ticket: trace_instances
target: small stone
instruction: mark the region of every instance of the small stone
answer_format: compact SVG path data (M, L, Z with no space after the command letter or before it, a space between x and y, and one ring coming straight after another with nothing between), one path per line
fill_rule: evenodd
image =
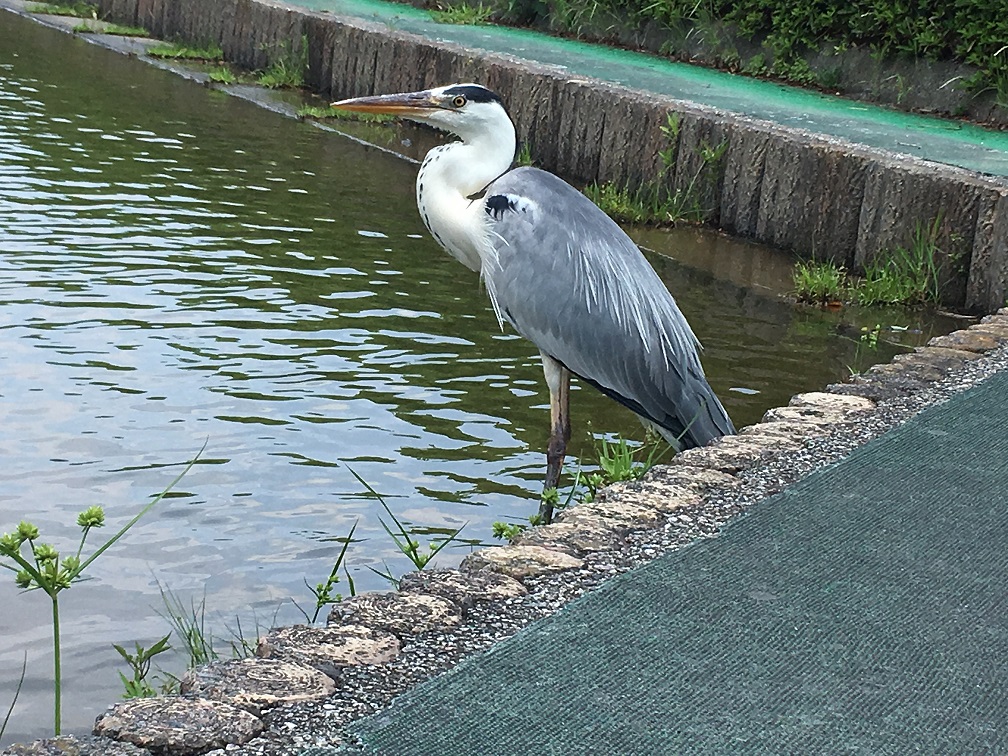
M762 419L766 422L804 422L817 425L827 426L845 421L848 415L857 411L868 410L875 406L874 402L861 396L819 392L812 392L794 396L788 406L769 409Z
M761 422L739 429L738 435L744 437L752 436L787 439L801 443L806 438L821 435L821 430L816 426L805 423L776 421L774 422Z
M202 697L226 702L247 710L256 716L260 715L263 709L282 704L320 699L330 695L336 690L333 679L313 668L284 661L252 657L212 663L191 669L181 679L181 692L194 694Z
M256 653L260 658L278 658L299 662L338 675L339 668L351 666L385 664L397 657L400 652L400 641L389 632L359 625L344 625L321 627L301 625L274 630L259 643Z
M770 455L796 450L805 446L804 438L796 435L784 435L772 433L751 432L737 437L764 449ZM754 426L758 428L763 425L778 425L769 423L761 424ZM807 437L812 437L816 433L809 433Z
M508 545L491 547L479 550L467 556L462 562L459 569L463 572L478 571L488 568L519 580L548 573L580 568L583 564L583 560L560 551L532 545Z
M643 486L651 485L676 489L685 489L694 494L702 495L714 489L725 489L739 485L740 481L732 475L713 469L685 464L659 465L654 467L643 476L640 481Z
M615 484L604 489L600 493L598 501L607 502L615 496L627 496L634 503L661 513L672 512L698 503L702 495L693 487L670 482L668 478L662 480L651 475L639 480L627 483ZM724 476L730 481L735 480L729 476Z
M913 393L925 387L929 383L924 377L917 373L912 365L896 363L882 365L876 365L863 375L854 377L849 383L830 385L829 390L834 393L862 397L874 402L879 402Z
M765 458L771 456L772 452L758 443L739 436L727 436L708 446L690 449L682 452L672 459L671 464L678 465L705 466L724 473L731 474L750 468Z
M347 599L334 605L328 619L328 625L351 624L362 625L389 632L401 638L433 630L443 630L457 626L462 620L461 608L453 602L438 596L415 593L393 591L380 593L369 593Z
M953 332L949 334L932 338L927 344L932 347L942 347L980 353L996 348L1000 343L998 339L991 334L978 330L967 329Z
M622 534L626 529L616 522L598 515L582 511L583 505L564 511L565 517L551 524L533 528L522 533L515 541L515 545L528 545L563 551L576 556L582 556L590 552L609 551L618 548L624 541Z
M943 378L948 370L961 364L967 359L979 359L979 354L960 350L932 347L925 347L913 352L899 355L893 358L892 366L897 369L901 368L922 380L929 382L937 381Z
M969 332L988 336L998 341L999 344L1008 341L1008 323L1005 319L991 320L985 317L980 324L974 325L969 328Z
M500 601L525 595L528 591L520 582L503 574L490 571L463 573L457 570L423 570L405 574L399 581L399 590L405 592L427 593L440 596L466 609L474 603L481 601Z
M96 719L94 734L132 743L143 748L180 755L197 754L215 748L221 748L229 744L244 744L263 731L263 723L248 712L226 703L197 698L173 697L158 697L132 700L116 703Z
M827 410L846 413L871 409L876 405L872 402L854 397L841 397L825 392L808 392L793 396L788 405L792 407L815 407Z
M641 528L654 524L660 517L660 512L642 503L630 492L626 483L614 483L598 492L593 501L568 508L559 513L556 519L560 522L568 522L575 516L590 515L626 528Z
M150 756L149 752L130 743L121 742L103 737L88 736L78 737L69 735L55 738L38 740L25 744L13 744L1 752L0 756Z
M916 347L913 352L897 355L893 358L895 362L920 360L945 367L953 367L964 361L978 359L981 354L968 350L948 347L930 346Z

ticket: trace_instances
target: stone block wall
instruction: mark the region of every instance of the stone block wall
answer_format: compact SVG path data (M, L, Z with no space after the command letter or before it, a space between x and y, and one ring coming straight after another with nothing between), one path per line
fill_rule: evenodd
M1008 180L880 151L688 103L571 76L566 72L390 30L381 25L259 0L97 0L102 13L119 22L143 26L160 38L219 43L228 61L252 69L262 69L279 55L306 55L308 87L332 99L375 93L413 90L451 82L478 81L500 93L509 106L521 141L531 143L537 163L576 182L608 181L635 186L660 178L679 190L693 184L708 221L724 231L795 252L798 256L833 260L855 269L887 249L908 245L916 228L941 216L939 245L945 258L943 296L948 305L989 313L1004 305L1008 296ZM678 115L674 168L664 177L658 151L670 145L663 130L670 112ZM699 150L724 146L722 156L703 166Z

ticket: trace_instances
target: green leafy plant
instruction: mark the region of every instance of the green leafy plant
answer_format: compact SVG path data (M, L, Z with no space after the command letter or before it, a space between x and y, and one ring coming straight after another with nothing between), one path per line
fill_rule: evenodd
M516 164L520 166L533 166L533 161L531 144L527 142L523 142L520 146L515 159Z
M650 438L635 448L626 439L620 438L613 442L602 437L597 447L597 457L599 470L584 477L584 489L580 494L581 502L593 501L599 489L616 482L635 480L640 478L659 461L661 457L672 448L657 438Z
M117 644L112 644L115 649L131 668L132 672L132 678L126 677L122 672L118 673L125 690L123 697L127 699L152 697L156 695L156 691L146 679L154 657L171 649L169 644L170 634L165 636L148 648L142 647L139 643L135 643L135 650L132 654L123 647Z
M128 26L111 23L102 23L98 27L86 22L77 25L71 30L75 33L94 34L103 34L130 37L145 37L149 36L149 32L145 29L141 27Z
M669 143L657 152L663 167L659 176L634 190L626 185L620 186L612 182L594 183L584 189L584 193L604 211L616 220L630 223L673 224L680 222L702 222L709 213L704 206L703 196L709 192L710 182L716 182L721 170L721 162L728 146L727 140L712 146L703 141L696 154L700 158L695 170L680 187L672 188L671 178L677 162L679 133L681 124L679 113L669 113L665 124L659 127Z
M41 590L50 598L52 607L52 620L54 675L54 735L61 734L61 696L62 690L59 594L83 578L84 571L108 549L117 542L146 514L164 498L199 459L199 453L168 486L145 506L115 534L82 561L82 554L89 532L105 525L104 510L99 506L91 506L79 513L76 522L83 532L78 546L74 555L64 556L51 544L40 542L40 531L30 521L22 520L13 532L5 534L0 540L0 566L14 572L16 585L25 591Z
M483 25L490 22L495 12L493 6L485 6L480 2L474 6L465 1L457 5L453 5L441 10L431 10L431 15L434 20L442 23L458 25Z
M343 568L347 580L350 597L356 595L354 582L345 566L344 561L347 549L352 540L358 523L355 523L346 537L342 541L342 546L327 579L312 587L305 578L305 584L316 598L316 605L313 613L310 617L295 601L295 605L310 624L316 622L319 614L323 607L342 601L342 595L334 592L334 588L340 581L339 570Z
M209 81L222 84L233 84L237 82L238 78L231 69L226 66L220 66L210 70L207 74Z
M295 113L300 119L308 118L320 120L345 120L369 123L388 123L395 120L394 116L386 114L360 113L340 110L327 106L301 105Z
M32 13L94 19L98 19L98 11L97 7L89 3L81 2L67 4L65 3L40 3L32 5L28 7L28 12Z
M529 525L522 523L508 523L501 521L496 521L492 523L492 534L494 538L501 540L513 541L527 529Z
M260 85L269 88L300 88L304 86L304 76L308 65L307 54L308 46L306 40L303 36L299 49L295 51L288 43L279 44L278 52L265 70L258 74L257 81Z
M457 538L467 523L455 530L442 540L430 542L428 549L423 548L413 535L395 515L382 496L356 472L348 467L352 475L363 485L370 495L378 501L391 519L395 527L395 531L379 516L379 522L400 550L413 564L419 570L424 569L440 552Z
M218 61L222 59L224 53L218 44L210 44L203 47L195 47L178 43L163 43L154 45L147 49L147 54L152 57L198 61Z
M27 652L24 653L22 668L18 682L8 710L0 727L0 740L2 738L13 712L20 694L26 674L27 664Z
M848 285L847 274L844 268L831 261L801 261L796 264L792 274L795 294L798 301L818 305L827 305L845 300Z
M860 374L863 369L863 363L868 353L873 353L877 351L882 328L881 324L876 323L872 329L866 326L862 327L860 333L856 347L853 362L853 366L849 365L847 367L852 376Z
M881 254L866 266L864 280L860 282L857 291L858 302L863 305L886 304L910 304L937 303L940 299L940 274L938 238L941 218L939 214L929 223L917 223L908 247L899 247L893 251Z

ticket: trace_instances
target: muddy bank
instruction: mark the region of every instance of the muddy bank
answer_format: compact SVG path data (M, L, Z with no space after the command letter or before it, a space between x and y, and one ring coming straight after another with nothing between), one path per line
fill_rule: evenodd
M280 56L307 60L306 84L326 97L341 98L374 92L411 90L453 81L478 80L499 92L508 102L522 141L532 144L538 163L577 182L608 181L635 186L657 179L694 194L709 223L729 233L789 250L803 257L829 258L856 270L883 251L908 245L916 228L941 216L938 244L944 271L943 294L945 305L990 313L1005 303L1008 292L1008 180L873 149L697 105L595 81L573 79L563 71L391 30L383 25L254 0L98 0L102 13L119 22L146 27L159 37L219 43L228 62L259 70ZM663 175L659 149L675 148L674 167ZM670 113L675 113L679 126L672 140L664 131ZM704 162L700 150L724 146L720 158Z

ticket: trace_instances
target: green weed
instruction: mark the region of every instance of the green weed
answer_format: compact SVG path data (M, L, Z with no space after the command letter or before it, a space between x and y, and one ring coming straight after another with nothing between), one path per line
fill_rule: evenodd
M528 528L528 525L523 523L507 523L500 521L495 521L492 525L492 534L495 539L502 540L513 541Z
M515 161L518 166L532 166L533 162L531 144L527 142L522 142L516 156Z
M147 50L147 54L152 57L172 59L179 59L197 61L218 61L222 59L223 53L219 45L213 44L202 47L193 47L178 43L164 43L151 46Z
M279 46L279 53L273 59L267 68L258 74L257 83L266 88L300 88L304 86L304 77L307 66L307 44L304 38L298 51L294 51L289 44L285 43Z
M912 305L928 303L937 303L940 299L940 268L937 256L941 253L937 242L941 219L939 214L930 224L917 223L908 247L899 247L893 251L881 254L866 266L864 279L858 284L857 299L861 305L892 304Z
M394 116L386 114L361 113L349 111L343 111L327 106L301 105L295 114L302 119L309 118L319 120L341 120L356 121L368 123L388 123L395 120Z
M600 184L593 183L584 189L584 193L601 209L617 221L632 223L659 223L664 221L666 217L660 195L651 184L634 191L627 186L620 186L611 181Z
M238 79L231 69L226 66L220 66L213 69L208 72L208 78L211 82L223 84L232 84L236 83Z
M474 6L466 2L451 6L443 10L435 10L430 12L433 19L437 22L458 25L482 25L490 23L495 11L492 6L485 6L480 2Z
M853 366L847 365L849 371L852 376L860 374L863 369L863 365L868 353L877 353L879 340L881 332L881 324L877 324L871 328L863 325L856 347L853 362Z
M636 480L645 474L667 450L659 438L652 437L643 444L633 447L624 437L612 442L602 437L597 447L597 459L599 471L584 477L584 489L580 494L581 502L593 501L599 489L616 482Z
M77 515L76 523L83 533L74 555L64 556L51 544L39 542L40 532L32 523L23 519L14 531L0 538L0 566L15 573L14 580L18 587L25 591L41 590L50 598L52 606L52 621L54 676L54 735L61 734L61 698L62 690L59 594L83 579L84 571L107 550L117 542L146 514L163 499L192 467L201 455L197 454L171 483L145 506L114 535L97 548L91 555L82 561L82 553L90 531L105 526L104 510L98 506L87 507Z
M727 149L727 140L715 146L703 142L698 149L699 164L684 186L673 190L669 185L677 160L680 117L675 113L668 113L666 124L660 127L669 143L657 153L663 166L660 176L636 189L607 182L602 184L594 183L584 189L584 193L604 211L616 220L629 223L662 224L684 222L702 222L708 214L702 199L710 180L715 179L720 169L720 163Z
M126 26L113 23L104 23L99 26L95 26L86 22L74 26L72 31L76 33L93 34L103 34L128 37L145 37L149 36L149 32L145 29L141 27Z
M72 4L54 3L40 3L29 6L27 10L32 13L94 19L98 18L98 8L90 3L82 2L70 3Z
M799 261L793 271L793 282L796 298L801 302L819 305L824 305L844 301L847 290L847 274L844 268L831 261Z
M457 538L466 525L464 524L440 541L431 541L427 549L422 548L420 544L413 536L413 531L407 529L404 525L395 515L382 496L359 475L352 468L347 468L362 486L363 485L370 495L377 500L395 525L395 531L379 516L379 522L398 548L413 564L417 570L422 570L446 547Z
M7 712L0 727L0 740L2 740L5 731L14 710L22 688L26 674L27 664L27 652L24 653L22 668L20 675L19 680Z
M317 619L320 612L323 607L342 601L342 595L333 590L340 581L339 570L343 567L348 584L349 596L356 595L354 582L345 566L344 561L347 549L353 538L358 523L355 523L346 537L342 541L342 546L327 579L313 587L305 580L305 584L316 598L314 613L310 617L295 601L295 605L302 613L308 622L313 624Z
M212 630L207 628L206 617L206 598L205 594L198 603L191 597L188 607L176 593L158 583L164 609L160 616L166 619L188 657L187 666L191 668L220 659L222 652L218 646L222 639L214 637ZM245 634L240 619L236 619L236 628L226 628L231 636L226 641L230 657L243 658L254 654L258 629L251 641Z
M130 653L122 646L113 643L114 648L130 666L132 670L132 678L128 678L120 671L119 675L125 691L123 697L127 699L152 697L158 694L146 679L154 657L169 650L170 634L163 637L149 648L145 649L139 643L135 643L135 653Z

